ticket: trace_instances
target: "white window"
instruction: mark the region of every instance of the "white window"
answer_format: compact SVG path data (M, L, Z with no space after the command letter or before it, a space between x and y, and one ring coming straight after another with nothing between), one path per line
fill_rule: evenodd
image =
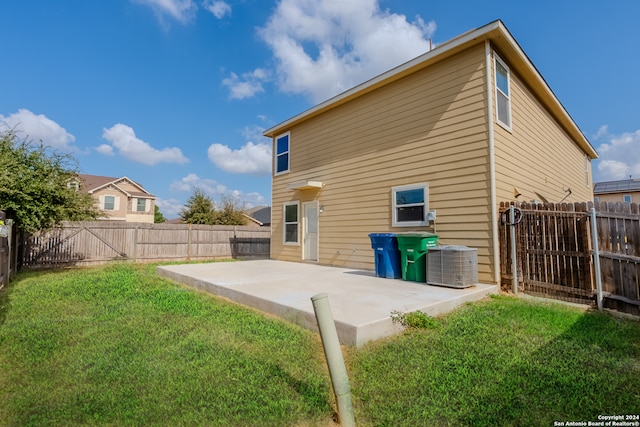
M501 125L511 131L511 110L510 87L510 71L508 67L497 55L495 58L495 76L497 121Z
M624 195L623 196L623 202L628 203L632 203L632 196L630 194L626 194Z
M288 202L284 204L283 209L284 226L283 239L283 243L286 245L299 245L299 232L300 204L298 200L294 202Z
M585 179L586 185L588 188L589 184L589 158L586 154L585 157Z
M136 211L139 212L145 212L147 211L146 206L147 199L139 198L137 200Z
M428 204L428 183L414 184L392 187L392 207L393 211L392 226L398 227L407 226L429 226L429 221L427 220Z
M115 210L115 196L104 196L104 200L103 209L106 210Z
M79 183L76 181L71 181L67 183L67 188L76 191L80 190L79 189Z
M281 174L289 171L290 165L290 135L291 134L287 133L276 137L275 142L275 166L274 164L275 175Z

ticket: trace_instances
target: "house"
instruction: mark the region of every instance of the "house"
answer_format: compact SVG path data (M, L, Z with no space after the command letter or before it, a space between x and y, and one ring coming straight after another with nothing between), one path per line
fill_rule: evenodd
M259 206L246 210L244 214L247 220L247 226L265 227L269 227L271 222L271 207L267 206Z
M368 234L374 232L432 231L439 235L441 243L478 248L479 281L498 284L500 277L498 226L500 201L543 199L553 202L587 201L592 198L591 164L597 153L503 23L498 20L459 36L412 60L311 108L265 131L273 142L272 217L271 259L313 262L325 265L374 269L374 256Z
M594 193L594 201L598 202L612 202L635 203L640 203L640 179L632 179L630 176L628 180L611 181L595 183L593 191Z
M125 176L120 178L80 174L78 176L81 182L79 186L80 190L92 195L96 201L98 208L105 212L105 216L100 219L132 222L154 223L155 197L147 191L139 184Z

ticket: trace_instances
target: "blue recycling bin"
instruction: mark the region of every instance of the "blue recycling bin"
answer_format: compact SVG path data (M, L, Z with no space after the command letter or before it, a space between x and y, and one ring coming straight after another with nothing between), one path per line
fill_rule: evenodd
M374 251L376 276L384 278L396 279L401 277L401 272L400 253L398 249L397 235L392 233L373 233L368 235L370 236L372 248Z

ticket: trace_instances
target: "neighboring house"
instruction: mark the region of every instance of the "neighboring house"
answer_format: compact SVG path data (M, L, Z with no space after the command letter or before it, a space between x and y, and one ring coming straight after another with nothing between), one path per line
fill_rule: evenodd
M92 195L96 201L98 207L106 214L100 219L132 222L154 223L154 216L155 196L146 191L141 185L126 177L117 178L82 174L77 175L81 179L80 190Z
M244 214L247 219L247 225L250 226L265 227L269 227L271 223L271 207L265 206L259 206L246 210Z
M264 135L273 139L272 223L271 258L292 261L309 261L327 265L374 269L374 257L368 234L375 232L436 231L442 243L478 248L479 278L484 283L498 283L500 278L498 227L500 201L514 200L514 193L521 193L519 200L587 201L592 198L591 163L597 153L502 22L495 21L460 36L404 64L328 100L265 131ZM437 212L435 221L429 219L428 211Z
M634 179L630 178L626 180L600 182L594 184L594 201L605 202L615 202L636 203L640 203L640 179Z

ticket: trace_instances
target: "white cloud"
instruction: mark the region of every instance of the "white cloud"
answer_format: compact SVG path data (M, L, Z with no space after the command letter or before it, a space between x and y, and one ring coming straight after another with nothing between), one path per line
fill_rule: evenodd
M609 134L607 126L602 126L593 137L593 139L603 141L597 148L599 155L599 159L594 162L597 166L594 171L594 182L614 180L627 179L631 175L636 178L640 178L640 129L632 132L627 132L620 134Z
M241 99L250 98L265 91L261 83L268 80L268 74L265 69L258 68L250 73L244 73L240 78L236 73L231 72L229 77L223 79L222 83L230 89L230 99Z
M165 148L161 150L155 149L148 143L136 137L134 130L130 127L119 123L108 129L103 129L103 138L109 141L119 154L126 158L136 162L148 165L154 165L161 162L183 164L189 161L178 148ZM98 151L104 154L107 150L104 147Z
M237 190L233 190L226 194L231 197L239 206L248 209L258 206L263 206L267 204L265 197L260 194L256 192L246 193Z
M174 182L170 186L171 190L188 192L191 193L197 188L201 190L215 201L220 199L223 196L230 197L240 205L244 205L247 208L266 204L266 198L257 192L245 193L239 190L231 190L214 180L199 177L198 175L191 173L179 180ZM176 202L174 206L178 206ZM180 212L179 208L176 212Z
M241 131L242 136L244 137L246 141L254 141L261 140L266 141L267 139L263 134L265 128L257 125L247 126Z
M171 190L190 192L197 188L202 190L208 195L212 197L218 196L227 193L227 187L218 183L214 180L199 177L198 175L191 173L179 180L174 182L170 186Z
M282 0L269 18L265 27L260 30L260 35L271 49L277 62L278 83L281 91L305 95L315 102L326 99L428 51L430 46L429 41L436 28L434 21L426 23L418 15L413 22L408 22L406 16L380 10L378 0L333 1L329 0Z
M38 142L42 141L45 145L68 152L76 151L78 149L70 145L75 141L75 136L69 133L57 123L42 114L37 115L26 109L20 109L16 112L6 117L0 114L0 124L3 123L11 129L24 133L27 138Z
M237 173L258 174L256 175L269 174L271 171L271 145L266 143L261 143L255 144L249 141L244 146L237 150L234 150L225 145L216 143L212 144L207 151L209 159L219 168L228 172Z
M216 18L221 19L226 15L230 15L232 11L231 6L227 3L223 1L216 1L208 0L203 3L203 7L214 15Z
M164 24L164 17L168 16L184 24L185 24L191 21L197 12L197 4L192 0L131 0L133 2L148 6L152 9L160 21L160 22Z
M180 215L180 213L184 206L181 202L175 199L165 199L157 198L155 202L161 212L165 218L170 219L178 218Z
M114 156L116 154L115 153L112 146L107 144L102 144L94 149L104 155L110 156Z

